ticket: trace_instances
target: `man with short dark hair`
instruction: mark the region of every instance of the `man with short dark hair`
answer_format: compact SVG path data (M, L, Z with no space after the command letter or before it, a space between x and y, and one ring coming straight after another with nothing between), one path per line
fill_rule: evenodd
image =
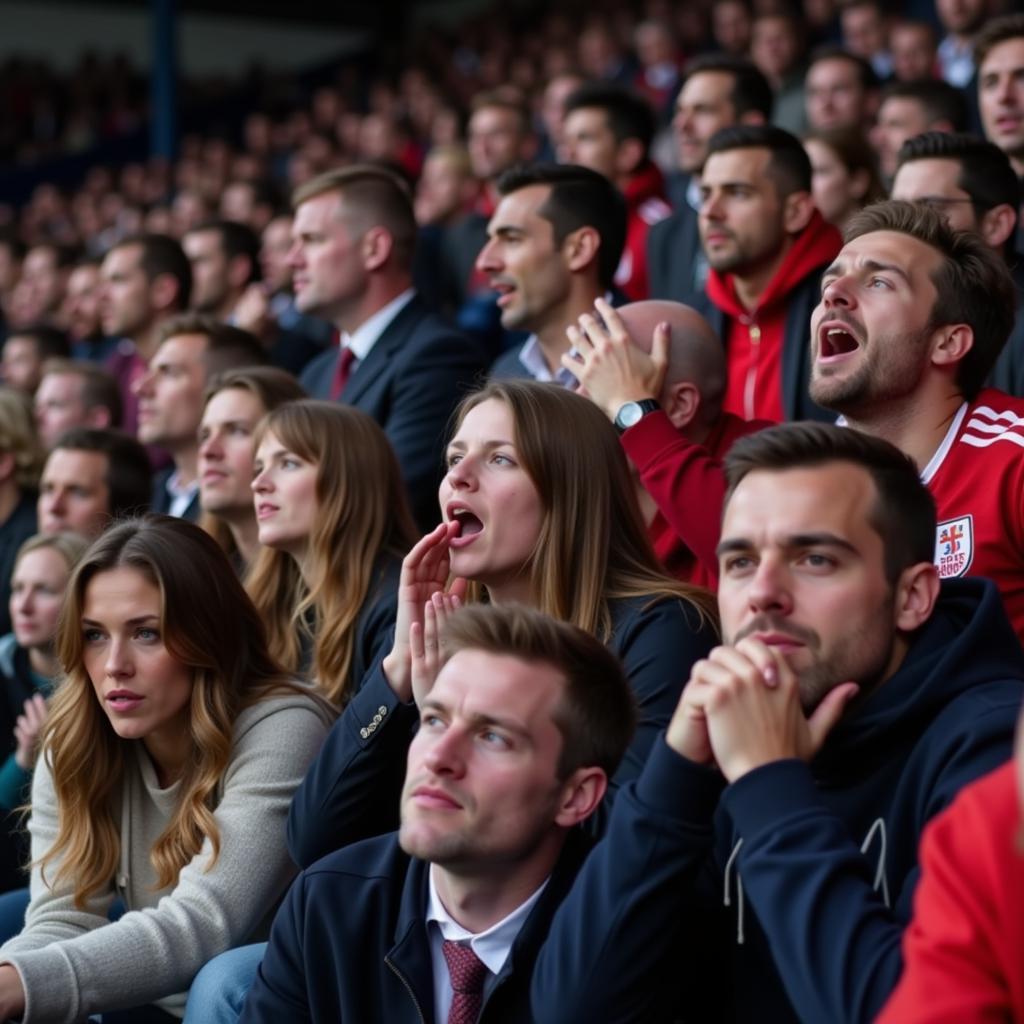
M973 53L974 37L983 26L989 13L989 4L984 0L936 0L935 11L940 24L946 33L936 49L942 78L950 84L959 88L968 88L974 79L978 65Z
M1013 329L994 366L989 382L995 387L1019 397L1024 396L1024 312L1019 299L1024 292L1024 266L1017 252L1019 213L1019 185L1008 156L993 143L973 135L929 132L907 140L898 153L898 165L891 192L891 198L925 203L940 212L953 229L974 231L1006 260L1016 283L1018 301Z
M590 856L552 924L548 948L561 954L539 958L533 979L533 1021L558 1024L567 1020L675 1020L873 1022L900 975L900 945L919 875L917 847L924 826L968 784L1008 757L1024 685L1021 651L992 582L978 579L940 583L932 560L935 508L913 462L888 443L850 429L820 424L787 424L740 440L726 459L727 493L719 545L722 646L695 666L663 741L656 745L640 779L615 801L607 834ZM573 937L600 935L602 942L574 942Z
M131 235L107 251L101 267L103 286L101 297L102 328L106 334L121 339L117 349L108 359L106 365L118 381L124 409L123 426L127 432L134 433L137 427L137 404L133 388L159 344L159 331L163 320L189 307L192 283L190 263L179 243L168 236L156 234Z
M174 465L159 472L154 479L152 505L153 511L194 520L199 516L198 435L203 409L203 398L207 384L214 375L236 368L266 364L267 358L260 342L247 332L200 314L184 314L165 322L162 328L162 340L146 371L135 386L138 403L138 439L145 444L158 446L169 453Z
M358 843L321 859L297 878L277 915L267 950L242 1013L243 1024L298 1019L325 1023L346 1020L494 1022L529 1020L530 979L535 961L543 955L547 926L578 870L588 845L579 826L597 807L631 736L636 712L622 666L595 637L526 608L490 606L461 610L451 621L445 638L448 660L420 705L420 728L409 749L399 831Z
M698 224L700 201L700 175L706 158L709 139L721 128L736 124L763 124L769 120L772 110L772 89L762 73L749 60L723 55L698 57L687 65L672 124L681 174L672 194L674 209L672 214L651 227L646 245L651 297L687 301L704 287L708 267L701 248Z
M53 447L60 435L74 427L115 428L120 426L121 404L117 383L109 373L93 363L61 358L51 358L43 365L43 376L34 398L35 415L40 439L47 450Z
M869 62L838 46L828 45L817 48L811 55L806 75L805 94L807 122L814 131L839 129L865 131L873 120L878 100L878 78Z
M883 90L875 127L869 134L879 156L879 170L886 181L890 183L896 171L898 154L901 146L909 139L928 131L945 132L964 132L967 127L967 106L962 92L947 83L935 79L913 82L893 82Z
M881 80L885 80L892 74L893 68L892 58L887 46L886 15L879 0L849 0L840 7L840 23L843 42L849 52L869 62L876 76Z
M529 377L576 387L576 378L560 362L569 347L565 329L611 289L626 234L626 205L621 194L607 178L592 169L571 165L539 164L510 170L499 179L498 188L502 197L488 226L489 240L478 256L478 266L497 295L505 330L531 332L524 345L506 351L490 368L494 377Z
M647 99L621 87L604 83L588 83L576 90L566 101L561 160L589 168L603 175L621 191L626 199L628 216L626 243L613 283L630 299L636 301L648 298L646 243L651 226L666 218L672 211L665 198L665 183L660 170L649 156L655 128L655 114Z
M448 420L462 393L488 365L483 345L458 334L426 308L413 289L411 270L417 229L407 186L389 171L369 165L355 165L317 177L296 191L291 261L298 312L328 319L341 334L341 344L310 362L300 380L311 397L344 401L371 415L383 428L394 447L418 522L426 528L437 519L437 490Z
M840 249L839 231L824 221L811 199L811 165L802 144L787 132L772 126L738 126L720 130L710 141L701 180L702 203L699 224L704 251L711 269L704 294L692 304L709 319L725 345L728 371L724 409L746 419L780 420L824 417L807 398L806 383L809 372L807 332L811 311L818 299L821 272Z
M1014 14L991 20L974 38L974 60L977 66L979 107L985 136L1006 153L1019 177L1024 177L1024 15Z
M895 21L889 32L889 47L893 63L893 78L899 81L910 82L935 78L937 62L937 39L935 29L929 21L903 18Z
M27 321L55 327L65 325L60 322L60 310L69 273L79 253L72 247L48 241L32 245L23 259L21 275L18 286L23 295L23 315Z
M60 437L47 459L40 484L38 503L39 530L43 533L54 533L66 530L77 533L91 540L98 536L117 518L142 514L149 510L151 491L151 467L146 451L135 439L117 431L91 428L73 428Z
M939 506L934 555L942 579L981 574L996 582L1018 634L1024 637L1024 522L1019 494L1024 493L1024 451L1018 430L1024 421L1024 402L983 386L1012 328L1015 285L1002 257L971 232L954 232L943 217L925 205L892 200L860 211L848 229L846 245L822 278L822 297L811 324L812 374L809 393L817 404L844 416L848 425L892 442L913 459Z
M79 261L69 272L64 292L60 313L61 320L68 332L74 358L102 363L110 356L117 343L117 339L107 336L102 329L101 301L103 288L101 269L101 260L97 257L89 257Z
M30 398L34 395L42 378L44 364L51 358L68 358L72 354L66 333L59 329L45 324L39 324L12 330L7 337L0 352L0 377L4 385L27 394Z
M255 232L245 224L224 220L205 221L191 229L182 240L182 246L190 263L192 274L192 288L191 309L223 320L229 320L247 287L260 278L259 252L260 242Z

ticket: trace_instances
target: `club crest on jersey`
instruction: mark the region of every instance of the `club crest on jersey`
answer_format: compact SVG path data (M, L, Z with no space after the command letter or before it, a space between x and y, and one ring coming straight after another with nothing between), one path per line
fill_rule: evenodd
M969 569L973 560L973 519L970 515L937 523L935 561L940 578L945 579L963 576Z

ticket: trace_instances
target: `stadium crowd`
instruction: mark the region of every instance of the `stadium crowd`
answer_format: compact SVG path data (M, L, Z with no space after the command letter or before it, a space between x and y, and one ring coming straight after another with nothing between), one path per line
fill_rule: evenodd
M25 205L0 209L0 1021L356 1022L955 1024L1024 1019L1024 314L1017 308L1024 283L1024 17L987 0L909 1L896 13L875 0L719 0L713 5L650 1L491 14L339 72L333 82L248 112L236 135L185 136L178 160L94 167L73 190L40 183ZM88 62L68 84L17 64L6 68L4 153L72 151L145 118L130 66L114 61L91 92Z

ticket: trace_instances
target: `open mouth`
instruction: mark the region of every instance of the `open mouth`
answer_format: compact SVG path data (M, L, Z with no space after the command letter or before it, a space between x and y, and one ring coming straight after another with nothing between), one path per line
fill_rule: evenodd
M469 510L464 508L451 510L450 515L451 520L459 524L460 529L457 537L461 539L474 536L483 531L483 524L481 519Z
M829 359L848 355L856 351L859 347L859 343L854 335L849 331L841 327L830 327L819 332L820 348L820 358Z
M499 281L491 281L491 287L498 297L496 303L500 306L507 304L509 299L516 291L516 287L511 283Z

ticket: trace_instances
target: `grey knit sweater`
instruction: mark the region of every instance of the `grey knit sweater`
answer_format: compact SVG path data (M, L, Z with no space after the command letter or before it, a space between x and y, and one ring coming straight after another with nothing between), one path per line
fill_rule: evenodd
M327 732L332 717L328 704L299 694L268 699L242 711L235 725L233 753L214 815L220 832L220 854L212 870L206 871L212 850L210 842L182 870L175 886L156 892L156 875L148 854L173 813L179 784L161 790L152 764L140 741L134 742L121 799L121 862L117 878L83 910L75 909L69 885L51 890L34 867L31 880L31 899L23 932L0 947L0 962L15 966L27 991L25 1022L72 1022L92 1013L156 1002L170 1013L182 1017L187 990L198 970L211 958L232 947L265 936L271 916L296 870L285 848L285 822L290 799ZM57 810L52 778L45 758L41 757L34 776L30 825L33 861L49 850L57 834ZM112 924L106 913L118 895L129 912ZM45 874L52 883L57 865L51 864Z

